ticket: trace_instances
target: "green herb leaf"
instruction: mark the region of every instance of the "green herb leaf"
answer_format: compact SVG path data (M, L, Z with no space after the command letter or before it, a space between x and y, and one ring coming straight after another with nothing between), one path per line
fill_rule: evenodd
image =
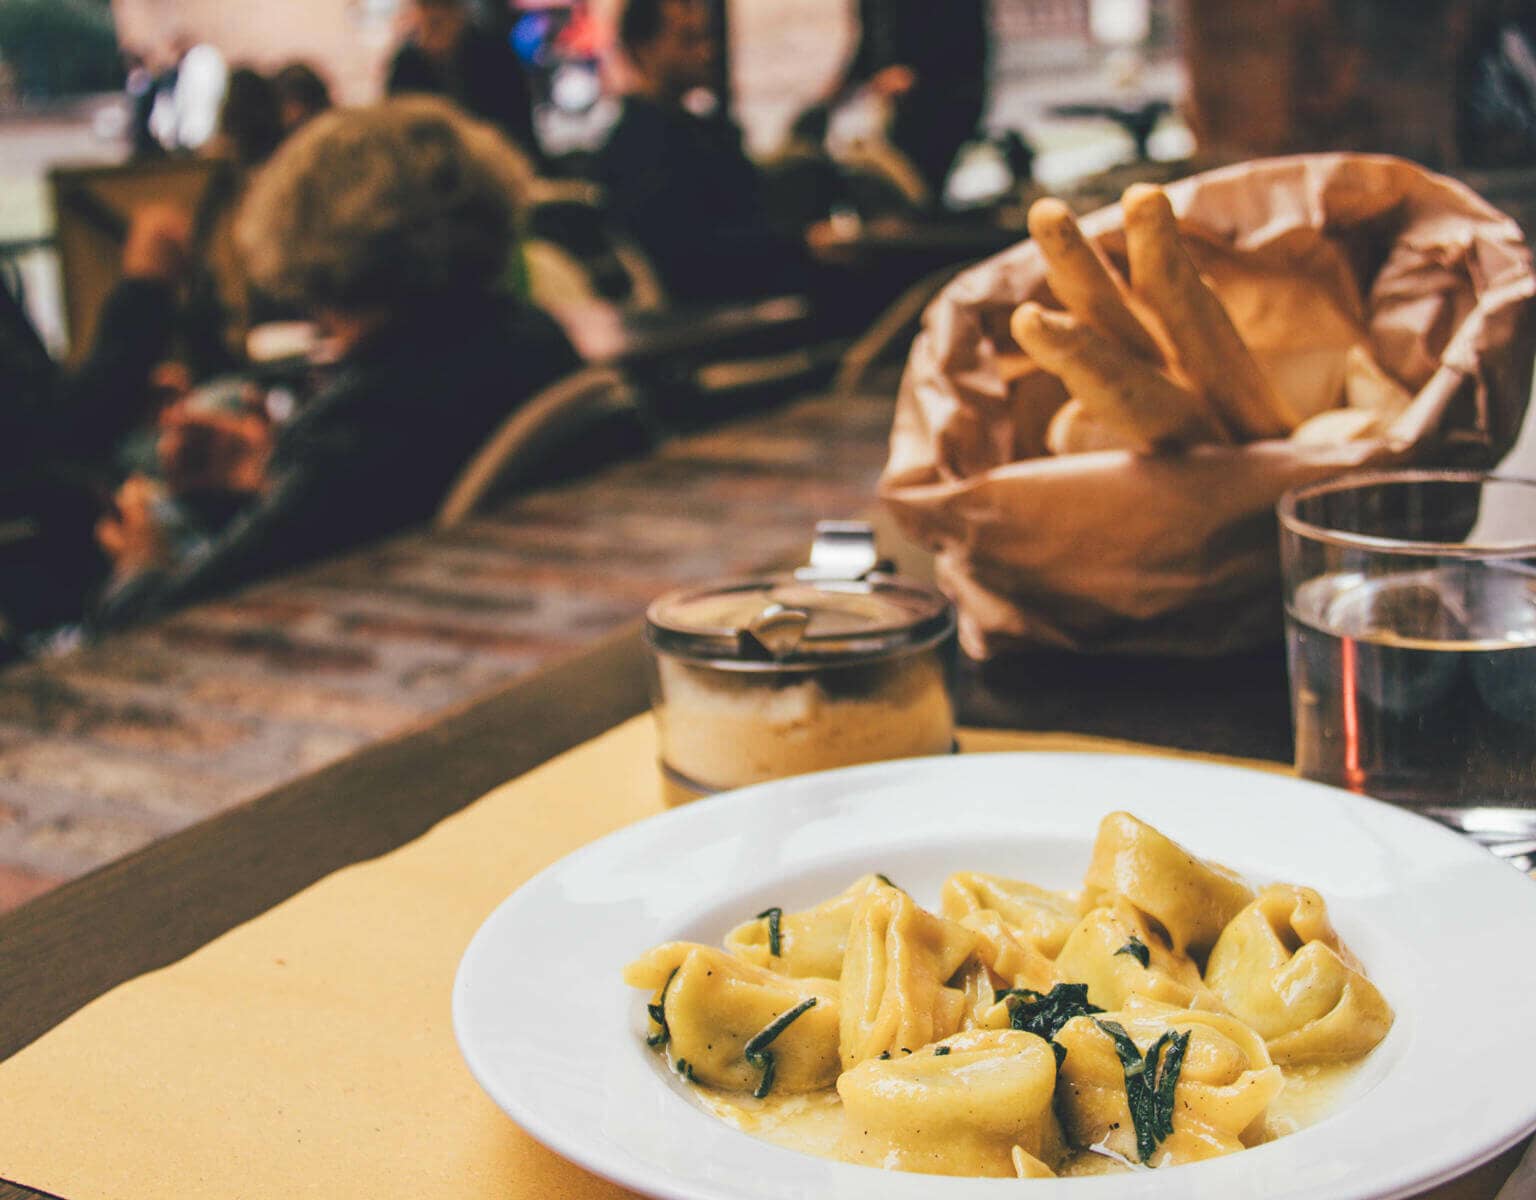
M948 1056L951 1052L951 1047L943 1045L935 1047L934 1054L936 1056Z
M882 873L876 873L876 878L882 883L897 890L903 890L898 886L889 877Z
M677 972L675 967L667 978L661 990L656 1003L647 1005L647 1012L652 1021L659 1027L658 1032L647 1037L647 1044L653 1048L665 1046L671 1036L665 1013L665 1001L667 992Z
M1128 1107L1135 1131L1138 1159L1146 1164L1159 1143L1173 1133L1174 1096L1190 1034L1165 1030L1143 1056L1122 1026L1115 1022L1094 1019L1096 1023L1112 1040L1124 1071Z
M1115 956L1128 955L1139 961L1143 968L1148 968L1150 964L1150 948L1133 934L1129 941L1115 952Z
M814 995L782 1014L747 1042L743 1052L745 1060L762 1071L762 1077L753 1094L756 1099L763 1099L771 1092L775 1074L774 1056L766 1049L777 1037L805 1012L816 1005L817 999Z
M684 1059L678 1059L674 1064L674 1069L688 1082L692 1084L697 1084L697 1078L693 1066Z
M1087 1001L1088 985L1080 983L1062 983L1054 986L1049 994L1044 994L1028 989L1007 989L995 993L995 1001L1007 1003L1012 1028L1032 1033L1050 1042L1067 1022L1078 1016L1095 1014L1104 1011Z
M781 956L781 944L780 927L783 911L781 907L772 907L756 915L758 919L767 919L768 924L769 946L770 956Z
M1114 1021L1094 1021L1112 1040L1124 1071L1128 1107L1135 1133L1138 1159L1145 1164L1156 1148L1157 1142L1153 1104L1153 1089L1148 1084L1145 1059L1123 1027Z
M1157 1110L1159 1121L1159 1137L1166 1137L1172 1135L1176 1087L1191 1034L1186 1031L1172 1035L1163 1062L1161 1077L1156 1086Z

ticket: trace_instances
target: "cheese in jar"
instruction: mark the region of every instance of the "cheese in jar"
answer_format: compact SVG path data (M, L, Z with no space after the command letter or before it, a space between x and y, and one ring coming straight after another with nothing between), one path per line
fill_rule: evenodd
M719 791L808 772L889 759L952 752L955 721L951 690L955 621L949 602L931 588L896 577L872 575L862 579L806 581L789 575L744 580L670 593L652 604L647 614L647 641L653 652L653 698L669 804Z

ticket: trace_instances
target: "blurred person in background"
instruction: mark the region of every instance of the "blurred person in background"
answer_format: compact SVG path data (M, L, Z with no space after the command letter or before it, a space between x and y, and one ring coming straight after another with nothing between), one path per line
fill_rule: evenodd
M344 548L429 515L458 471L499 422L528 396L580 364L560 328L506 289L519 205L532 177L526 162L492 128L465 117L444 100L411 96L369 108L322 114L294 135L254 179L236 222L236 236L257 287L312 314L330 341L335 366L288 422L276 426L262 413L200 412L188 404L172 406L161 421L161 480L132 476L118 492L114 509L98 526L98 540L114 561L113 577L98 619L103 626L136 619L292 564ZM220 529L192 528L165 504L179 492L226 493L233 515Z
M892 145L906 156L927 185L933 205L941 205L947 179L962 146L977 133L987 107L990 46L990 18L987 0L945 0L941 5L928 0L858 0L860 31L856 51L827 95L796 121L797 132L824 135L829 111L864 86L891 105L892 113L888 136Z
M537 166L544 160L533 122L532 96L523 66L508 42L474 24L466 0L405 0L407 39L391 60L386 83L387 94L426 93L447 97L473 116L497 126Z
M165 152L151 130L151 119L157 93L157 80L144 55L125 49L123 55L125 74L124 90L128 101L128 134L130 157L137 159L156 157Z
M1467 164L1488 168L1529 166L1536 163L1536 10L1528 0L1495 0L1469 30L1458 71L1457 132L1460 156Z
M776 228L765 205L764 180L743 149L741 129L717 110L700 114L691 103L713 83L720 45L708 4L701 0L628 0L619 16L618 41L634 70L635 82L624 98L621 114L597 158L597 172L611 215L650 259L673 303L705 303L805 290L815 285L807 245L831 240L829 228L821 223L802 231Z
M231 227L235 213L255 171L270 158L286 135L279 94L272 80L248 67L231 70L216 132L198 153L214 165L192 218L190 247L179 316L179 357L195 380L236 368L244 362L244 340L252 325L276 315L253 293L233 242Z
M226 90L220 108L215 133L201 146L200 153L206 157L232 162L247 168L257 166L269 157L282 139L285 131L281 119L279 98L272 81L257 71L247 67L237 67L229 73Z
M120 475L116 455L135 429L153 421L165 395L161 364L171 351L176 321L176 292L187 265L192 230L185 212L159 204L136 213L124 248L121 279L99 312L93 343L82 365L72 374L61 373L47 355L16 299L0 286L0 523L25 531L24 536L0 541L0 661L79 619L111 570L91 532Z
M71 464L78 475L100 482L113 482L117 452L134 429L154 420L162 397L161 369L176 356L181 293L192 262L193 229L191 216L175 205L155 202L133 213L122 253L120 278L99 309L91 348L82 364L62 382L63 399L56 405L43 432L42 457Z
M310 120L333 107L329 87L324 78L307 62L293 61L280 68L272 77L271 82L277 97L280 121L285 135L291 134Z
M253 172L269 158L284 135L274 86L254 70L240 68L231 72L216 131L200 152L215 165L195 213L161 201L141 206L130 215L118 280L101 305L91 347L81 367L59 383L61 398L45 405L46 418L33 422L38 444L29 454L54 463L70 463L69 474L111 484L136 436L153 436L153 426L167 394L243 364L243 340L253 305L257 305L234 247L230 225Z

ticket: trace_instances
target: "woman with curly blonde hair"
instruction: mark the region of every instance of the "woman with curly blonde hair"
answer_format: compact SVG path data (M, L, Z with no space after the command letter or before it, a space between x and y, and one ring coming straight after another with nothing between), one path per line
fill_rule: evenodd
M413 95L363 109L334 111L317 117L299 131L252 184L235 232L254 284L272 297L323 311L397 310L448 295L483 295L504 276L515 241L516 218L534 179L526 160L491 127L464 116L446 100Z
M159 446L167 478L237 493L237 513L223 529L173 559L171 545L155 522L156 490L135 477L123 486L116 516L99 530L118 567L100 621L111 624L144 615L299 561L342 548L430 514L460 467L506 415L531 394L580 364L564 334L548 317L523 303L506 283L515 259L517 212L532 178L525 162L497 133L436 98L411 97L316 117L290 138L252 182L234 229L255 287L312 314L336 358L327 381L291 421L274 429L261 419L172 414Z

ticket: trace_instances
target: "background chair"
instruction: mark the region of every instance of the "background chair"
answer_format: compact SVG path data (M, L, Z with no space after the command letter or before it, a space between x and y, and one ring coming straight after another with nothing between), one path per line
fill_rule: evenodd
M92 343L100 307L119 278L123 244L133 210L149 203L173 203L194 214L214 174L215 164L209 159L172 158L105 167L56 167L49 176L55 219L55 244L58 252L69 341L68 364L76 366Z
M855 340L841 356L833 388L838 394L847 395L857 390L871 369L897 348L904 353L910 345L912 334L928 305L950 281L971 264L961 263L935 270L915 283L886 308L865 333Z
M459 473L440 506L434 524L438 530L450 530L460 525L495 488L529 477L552 456L615 417L629 418L649 436L649 420L637 393L620 371L606 366L592 366L578 371L545 388L512 413Z

